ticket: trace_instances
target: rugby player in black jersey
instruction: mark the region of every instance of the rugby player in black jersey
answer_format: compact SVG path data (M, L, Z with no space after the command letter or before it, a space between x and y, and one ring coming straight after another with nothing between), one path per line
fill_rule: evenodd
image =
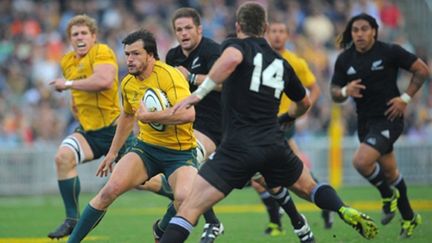
M219 84L223 83L222 98L223 138L215 153L201 168L194 181L194 187L184 203L180 207L176 216L172 218L160 242L163 243L184 242L201 214L228 195L235 188L242 188L256 172L260 172L264 177L272 193L280 198L287 197L286 190L281 188L285 185L305 199L313 202L319 207L337 212L342 219L357 230L363 236L368 239L374 238L378 232L376 226L368 216L344 204L332 187L326 184L316 184L309 172L300 159L294 154L285 141L277 117L280 97L283 92L297 104L296 109L290 110L287 119L299 117L307 111L310 106L310 100L292 68L271 48L263 37L267 25L265 8L255 2L244 2L238 9L236 15L236 26L237 38L230 38L223 43L221 56L216 60L205 80L192 95L174 106L173 112L197 104L201 100Z
M402 225L400 233L400 238L406 238L411 236L415 227L422 222L420 215L414 213L410 205L407 194L407 187L403 178L398 169L395 154L393 150L393 145L401 134L404 126L404 113L410 100L421 87L430 74L427 66L423 61L413 54L408 52L398 45L386 43L377 40L378 34L378 24L372 16L365 13L352 17L339 39L339 45L345 49L337 58L331 83L331 94L334 102L344 102L348 97L352 97L355 101L358 118L358 136L361 144L354 155L353 164L359 173L379 190L383 202L381 223L386 226L393 218L398 208L402 216ZM399 68L404 69L412 73L412 78L406 90L401 95L396 82Z

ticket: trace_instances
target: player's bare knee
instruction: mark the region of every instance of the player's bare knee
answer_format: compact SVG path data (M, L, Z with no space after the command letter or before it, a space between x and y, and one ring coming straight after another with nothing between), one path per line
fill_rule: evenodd
M317 184L308 171L307 173L303 173L301 176L290 188L293 191L300 197L307 200L309 199L312 192L317 185Z
M74 168L76 165L75 159L73 155L74 154L69 154L68 152L64 150L59 150L61 151L58 151L54 158L56 166L59 170L63 170L70 169Z
M375 167L375 163L376 162L367 160L366 157L361 155L357 154L353 159L352 163L355 169L363 175L366 176L373 172L373 171Z
M185 199L187 194L183 192L179 192L181 193L176 193L174 196L175 200L176 208L180 208L178 207L183 203Z
M390 182L390 184L398 179L400 175L399 170L395 169L397 170L384 170L384 177L385 177L387 182Z
M100 204L106 207L107 206L111 204L123 191L122 190L122 186L119 184L115 182L110 182L101 190L100 195Z

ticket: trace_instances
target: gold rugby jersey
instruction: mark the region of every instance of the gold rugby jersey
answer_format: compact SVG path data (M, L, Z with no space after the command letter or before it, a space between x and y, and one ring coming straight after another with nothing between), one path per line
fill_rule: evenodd
M296 74L303 85L303 86L308 87L315 83L316 79L314 75L309 68L308 65L304 59L291 52L287 50L284 50L284 51L281 55L293 68ZM278 115L281 115L283 113L287 112L292 102L283 92L279 108L279 112Z
M181 72L173 67L166 64L160 61L156 61L151 75L146 79L141 81L134 76L129 74L122 80L121 86L121 90L124 112L130 114L134 114L138 109L145 92L148 88L156 88L165 93L170 104L172 106L190 95L189 85ZM179 125L165 125L163 130L157 130L147 123L143 123L138 121L139 129L138 139L149 144L160 146L175 150L188 150L196 147L196 141L193 132L193 122Z
M108 126L114 123L115 119L120 115L120 104L118 90L118 67L116 57L111 48L104 44L100 44L96 43L84 57L78 58L73 50L66 54L61 61L61 66L64 78L68 80L74 80L85 79L92 75L94 66L100 64L112 64L116 69L115 79L111 88L103 91L91 91L71 90L73 110L77 119L85 131L91 131L100 129Z

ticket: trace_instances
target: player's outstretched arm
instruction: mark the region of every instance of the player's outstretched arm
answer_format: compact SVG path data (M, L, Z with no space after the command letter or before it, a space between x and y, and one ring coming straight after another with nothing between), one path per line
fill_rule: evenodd
M135 121L134 114L129 114L122 111L117 122L118 122L115 134L109 150L105 156L102 162L100 163L96 173L96 176L104 177L111 173L113 168L113 164L118 155L119 151L126 141L129 136L132 132Z

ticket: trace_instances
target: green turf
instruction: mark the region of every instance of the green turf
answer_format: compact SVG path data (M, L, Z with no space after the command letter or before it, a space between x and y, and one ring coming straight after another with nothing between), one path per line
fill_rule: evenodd
M47 196L15 197L0 197L0 243L28 243L57 242L46 238L47 233L53 229L63 220L64 214L60 197L56 195ZM153 242L151 230L151 225L165 210L168 200L148 192L132 191L120 197L110 208L102 222L89 235L85 242ZM266 242L272 243L283 242L299 242L290 227L287 217L282 218L286 233L284 237L272 238L262 235L267 222L267 217L256 193L249 188L241 191L235 191L226 199L216 206L216 211L226 227L226 233L216 242L235 243L239 242L243 243ZM300 199L295 198L299 209L306 215L318 242L366 242L359 234L346 225L336 216L334 227L330 230L323 229L323 224L316 207ZM423 186L409 187L409 193L413 206L423 217L423 224L416 229L412 238L403 242L432 242L432 192L431 187ZM347 203L360 209L379 222L380 212L378 194L372 187L357 187L355 188L343 188L338 191ZM399 215L386 227L379 225L379 234L375 242L391 242L400 241L398 237L400 226ZM197 242L201 233L203 220L200 220L199 224L187 242ZM82 209L94 194L83 194L80 201Z

